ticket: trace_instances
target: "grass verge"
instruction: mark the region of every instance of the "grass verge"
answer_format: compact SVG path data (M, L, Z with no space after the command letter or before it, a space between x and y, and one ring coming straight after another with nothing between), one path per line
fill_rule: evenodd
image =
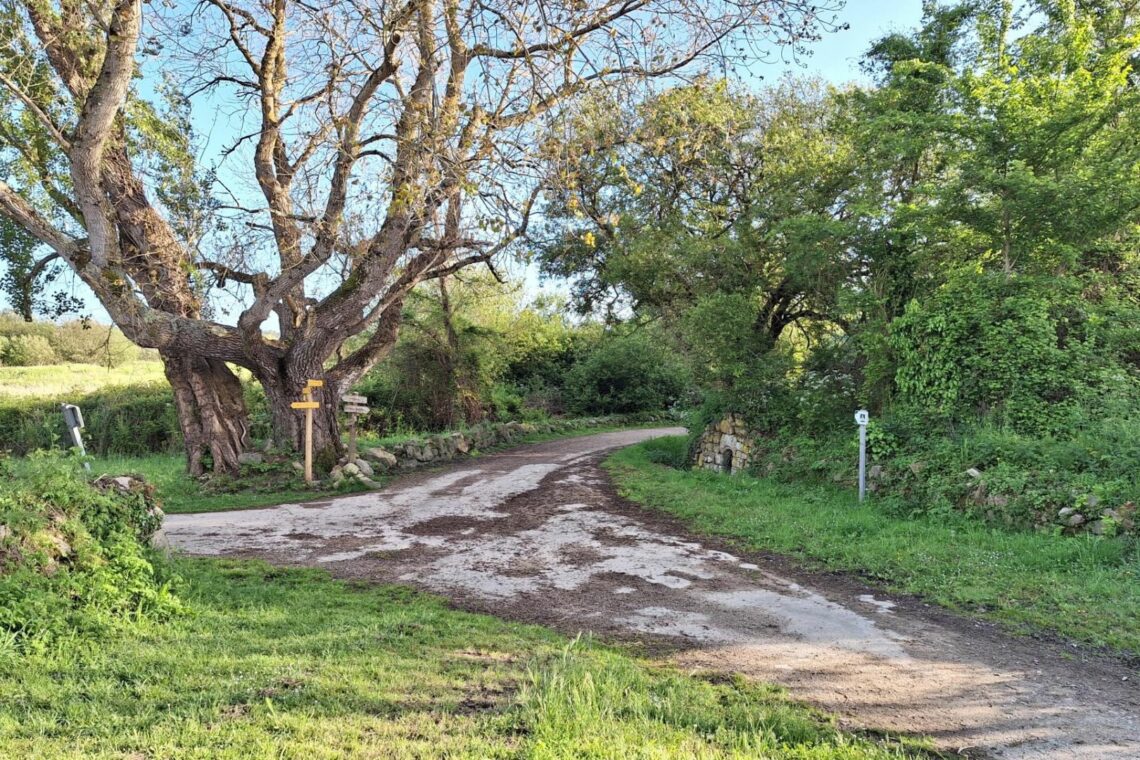
M1140 653L1140 547L1132 540L1087 535L1072 537L995 529L954 513L908 517L891 514L872 498L860 505L851 493L815 484L786 484L745 475L729 477L705 471L680 470L660 463L674 458L684 439L658 439L617 452L605 463L625 497L682 518L698 531L732 538L750 549L774 551L832 569L861 572L893 591L915 594L946 607L996 620L1020 631L1050 631L1067 638L1135 654Z
M27 758L169 757L242 758L249 757L526 758L784 758L842 760L919 756L913 743L902 745L839 732L830 721L788 700L772 686L689 677L587 641L569 642L547 630L450 610L441 600L397 587L351 586L313 570L282 570L257 562L178 560L173 566L185 580L179 593L190 612L165 622L140 621L99 642L80 642L43 654L15 656L0 647L0 757Z

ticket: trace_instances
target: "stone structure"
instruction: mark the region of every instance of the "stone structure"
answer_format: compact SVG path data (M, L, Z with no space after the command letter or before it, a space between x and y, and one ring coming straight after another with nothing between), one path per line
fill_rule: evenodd
M730 473L737 473L745 470L750 466L756 436L739 415L730 414L717 423L710 425L700 437L695 457L695 467Z

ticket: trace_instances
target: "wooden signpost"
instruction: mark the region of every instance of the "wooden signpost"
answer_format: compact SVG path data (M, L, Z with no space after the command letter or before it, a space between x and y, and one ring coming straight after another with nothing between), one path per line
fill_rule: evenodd
M313 483L312 456L312 445L313 411L320 408L320 403L313 399L313 390L324 385L323 381L310 379L302 392L302 401L290 403L292 408L305 411L305 424L304 445L305 449L304 476L306 483Z
M356 462L357 434L356 424L358 415L368 413L367 398L361 395L351 394L344 394L341 399L344 404L344 411L349 417L349 437L348 462Z

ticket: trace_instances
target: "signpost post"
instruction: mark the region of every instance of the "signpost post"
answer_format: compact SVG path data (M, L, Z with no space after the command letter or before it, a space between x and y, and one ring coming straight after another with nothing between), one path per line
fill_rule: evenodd
M866 492L866 431L869 420L869 414L867 410L858 410L855 414L855 421L859 428L859 460L858 483L858 498L861 503L864 500Z
M305 411L305 422L304 445L305 450L304 471L305 482L310 484L313 482L312 459L312 444L313 410L320 408L320 402L313 400L313 390L324 385L323 381L310 379L302 392L302 401L290 403L292 408Z
M349 437L348 462L355 462L357 447L357 433L356 424L358 415L367 413L369 409L366 405L368 400L365 396L353 394L344 394L341 399L344 404L344 411L349 417Z
M75 447L79 449L81 456L86 457L85 447L82 438L81 431L85 426L80 407L71 404L63 403L61 407L66 425L69 431ZM87 471L90 471L90 464L84 460L84 466Z

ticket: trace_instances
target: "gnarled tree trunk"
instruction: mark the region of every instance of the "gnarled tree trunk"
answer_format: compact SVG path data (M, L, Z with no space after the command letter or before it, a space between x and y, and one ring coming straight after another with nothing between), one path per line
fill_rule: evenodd
M249 418L240 381L224 362L214 359L163 353L162 358L166 376L172 387L187 456L187 470L194 477L205 473L204 456L208 451L212 459L214 473L236 474L240 466L239 457L249 443Z
M344 448L340 437L337 416L340 388L319 366L315 368L303 366L290 366L283 372L276 368L263 368L254 372L264 389L272 423L272 439L277 447L303 452L305 412L291 408L293 402L301 400L301 394L309 379L324 381L324 386L314 389L313 399L321 404L313 415L313 449L318 471L325 471L343 454Z

